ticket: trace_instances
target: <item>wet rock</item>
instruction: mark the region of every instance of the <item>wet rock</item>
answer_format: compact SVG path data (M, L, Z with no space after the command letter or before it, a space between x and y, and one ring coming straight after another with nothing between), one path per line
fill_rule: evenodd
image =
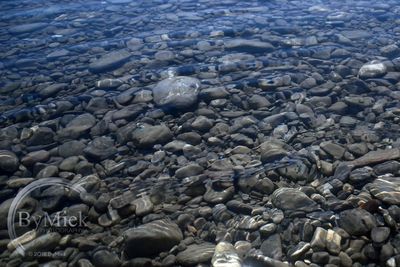
M176 224L167 220L157 220L139 226L135 228L131 228L124 232L125 242L124 252L129 258L154 256L163 251L167 251L180 242L183 238L182 232ZM210 257L212 257L212 253Z
M179 179L181 179L186 177L193 176L200 174L204 171L203 167L197 164L189 164L189 165L179 168L175 173L175 177Z
M65 128L61 129L58 133L59 137L64 138L75 139L88 132L96 123L96 118L92 115L88 113L86 113L76 117L67 124Z
M82 155L84 150L86 146L82 141L72 140L70 141L68 141L62 144L58 147L58 152L61 157L66 158L68 157Z
M43 29L49 24L45 23L42 23L39 22L35 23L31 23L23 24L11 27L7 30L12 34L20 34L27 33L39 30L39 29Z
M381 48L380 49L381 54L386 57L390 58L394 58L400 55L400 48L395 44L390 44L392 45L388 45Z
M85 147L84 152L87 157L96 161L101 161L105 159L109 158L116 154L118 151L114 144L114 139L113 141L110 137L106 137L102 136L102 137L95 138L94 140L90 142L86 148Z
M260 249L263 253L266 256L274 259L279 260L281 259L283 254L282 251L282 246L280 234L273 234L264 241L261 245Z
M153 203L151 201L150 197L146 195L133 201L132 204L135 205L136 209L135 210L137 216L144 216L152 212L154 207Z
M372 229L371 234L371 239L376 243L382 243L386 241L390 234L390 228L386 227L376 227Z
M256 40L238 39L232 39L234 40L229 40L225 42L225 47L227 50L231 50L240 52L257 53L265 52L269 52L273 51L274 47L269 43Z
M153 89L153 93L154 101L157 105L167 109L180 109L189 108L196 104L198 96L200 85L200 80L190 77L180 76L174 77L168 78L159 82Z
M360 68L359 73L358 72L360 78L372 78L379 77L385 75L387 71L387 67L382 63L378 61L373 61L366 64L365 64Z
M120 50L118 51L114 51L102 56L102 57L96 60L92 63L89 66L89 70L92 72L97 73L115 69L119 67L124 63L130 59L131 55L127 50Z
M38 237L30 242L26 244L24 244L25 253L35 252L52 251L53 251L55 247L57 247L61 238L61 235L53 232L53 233L44 234L44 235ZM17 253L16 251L13 253Z
M38 150L40 151L36 151L29 153L26 155L21 159L21 163L26 166L31 166L38 162L45 162L50 158L50 154L48 151L42 150Z
M283 142L276 140L270 140L272 141L267 141L261 144L260 149L261 156L261 160L264 164L265 163L271 162L279 160L288 155L288 152L284 148L285 144Z
M66 89L67 85L66 83L61 83L57 84L54 84L47 87L39 91L39 94L43 97L49 97L57 94L65 89Z
M354 166L356 167L361 166L370 165L390 160L392 160L400 158L400 149L396 148L391 148L393 149L389 149L381 150L371 151L366 154L365 155L350 162L349 163Z
M356 208L357 209L346 210L341 212L339 216L339 223L340 227L347 231L350 235L361 235L368 234L372 228L376 226L376 220L374 216L364 209Z
M273 204L278 208L285 210L296 210L307 211L309 212L318 209L317 203L312 200L304 193L297 189L291 188L287 188L283 187L278 189L273 192L271 199Z
M400 203L400 185L399 178L397 177L383 177L376 179L372 184L368 185L369 191L370 191L372 195L386 203L389 204L399 205Z
M143 125L142 127L138 128L132 132L131 137L131 139L137 147L143 148L147 148L151 147L156 144L163 144L169 141L172 137L173 136L171 130L165 125L158 125L154 126L148 125Z
M100 89L109 89L116 88L123 84L123 81L119 79L104 79L96 82L96 87Z
M240 257L238 255L235 250L234 246L232 244L225 242L219 242L215 248L215 251L211 261L213 267L240 267L242 266Z
M93 254L92 259L94 266L103 267L116 267L120 266L121 263L117 255L107 250L98 250Z
M19 165L19 160L18 158L13 152L5 150L0 150L0 169L2 172L11 173L17 170Z
M201 263L209 263L212 258L214 254L215 249L215 245L208 243L198 244L189 245L184 251L178 253L177 258L177 260L181 265L186 266L192 266Z
M213 87L211 88L207 88L201 89L201 91L199 93L199 97L200 99L204 99L206 101L210 101L216 99L221 99L225 98L229 96L229 93L225 88L221 87Z

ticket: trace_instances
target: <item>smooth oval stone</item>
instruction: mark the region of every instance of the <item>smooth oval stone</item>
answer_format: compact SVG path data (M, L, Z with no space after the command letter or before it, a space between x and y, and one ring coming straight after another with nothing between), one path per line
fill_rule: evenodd
M151 147L156 144L163 144L167 142L171 139L173 135L170 129L165 125L158 125L154 126L148 125L144 125L140 128L138 128L132 132L131 138L133 142L137 147L146 148Z
M178 253L177 258L177 260L181 265L186 266L192 266L201 263L206 263L210 261L213 256L215 249L215 245L210 243L205 243L198 245L196 244L190 245L183 251Z
M13 34L19 34L31 32L41 29L43 29L49 24L45 23L28 23L30 24L25 24L14 26L8 29L9 32Z
M233 245L227 242L219 242L215 248L215 251L211 261L213 267L240 267L242 266L240 257L238 255Z
M127 50L120 50L118 51L114 51L102 56L102 57L96 60L92 63L89 66L89 70L94 73L97 73L115 69L119 67L124 63L130 59L131 55Z
M318 209L318 205L305 194L299 190L292 188L287 188L283 187L285 188L280 188L274 191L272 195L272 203L277 207L284 210L292 210L297 211L295 210L307 211L309 212Z
M365 64L360 68L359 73L358 73L361 78L373 78L383 76L387 71L387 67L382 63L378 61L373 61L366 64Z
M373 196L379 199L388 204L399 205L400 205L400 178L398 177L383 177L377 179L372 183L368 185L369 190Z
M192 107L197 101L200 85L200 81L195 78L182 76L178 76L165 79L161 81L153 88L153 92L154 102L159 106L169 109L182 109Z
M5 150L0 150L0 170L5 172L9 173L13 172L17 170L19 165L19 160L17 156L13 152Z
M167 251L177 244L183 239L183 235L178 225L168 220L156 220L139 226L135 228L130 228L124 232L125 242L124 251L128 258L143 257L147 257L156 255L161 252Z
M357 208L343 211L339 214L339 220L338 220L340 227L344 229L347 232L352 235L358 235L356 236L367 234L372 228L376 226L376 220L374 216L364 209Z

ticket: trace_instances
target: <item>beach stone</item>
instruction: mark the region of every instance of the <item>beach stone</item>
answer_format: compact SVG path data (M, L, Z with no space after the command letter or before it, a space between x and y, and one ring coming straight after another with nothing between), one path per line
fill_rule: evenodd
M372 195L385 203L395 205L400 205L400 178L396 177L383 177L377 179L373 182L367 186Z
M282 244L280 234L274 234L270 236L265 240L263 242L261 245L260 249L265 256L278 260L281 260L283 254L282 251Z
M49 97L57 94L65 89L68 85L65 83L60 83L56 84L53 84L44 88L45 89L40 90L39 93L42 97Z
M200 244L196 244L190 245L183 251L178 253L177 258L177 260L181 265L186 266L193 266L197 264L210 262L214 254L215 249L215 245L210 243L204 243Z
M173 136L173 135L170 129L165 125L158 125L154 126L145 124L141 127L134 130L131 135L131 139L136 146L142 148L147 148L151 147L156 144L163 144L169 141Z
M320 145L321 148L326 152L331 155L335 158L338 159L342 158L346 150L341 146L332 142L328 142L330 141L326 142L322 142Z
M30 152L21 159L21 163L26 166L31 166L38 162L45 162L50 158L50 154L48 151L44 150L40 150L38 151Z
M107 250L102 249L95 252L92 257L92 263L97 267L116 267L120 266L121 263L120 260L116 254Z
M0 150L0 170L5 172L7 173L11 173L17 170L19 165L19 160L17 156L13 152L5 150Z
M179 226L171 221L163 219L164 220L156 220L139 226L135 228L130 228L123 233L125 240L124 252L128 258L143 257L149 257L154 256L164 251L167 251L180 242L183 238L183 236Z
M224 242L219 242L215 248L215 251L211 261L212 265L212 267L240 267L242 266L241 261L241 259L237 253L233 245L227 242L222 241Z
M153 92L154 102L159 106L168 109L182 109L189 108L196 104L197 102L200 85L200 81L195 78L183 76L178 76L165 79L161 81L153 88Z
M274 50L274 47L269 43L256 40L240 39L231 39L225 42L225 47L227 50L231 50L240 52L257 53L266 52L270 52Z
M272 139L272 140L264 142L260 145L261 162L265 163L272 162L279 160L288 155L288 152L284 148L285 144L281 141L274 139Z
M40 236L26 244L23 245L26 253L32 252L49 251L53 251L55 247L57 247L61 239L61 235L60 234L55 232L51 232Z
M280 209L298 211L298 210L305 211L309 212L318 209L317 203L312 200L305 194L299 190L294 188L289 188L283 187L275 190L271 197L273 205Z
M79 115L77 116L68 123L65 128L62 129L58 131L58 136L62 138L64 138L75 139L79 137L83 134L88 132L96 123L96 118L92 115L88 113L83 113L85 114Z
M38 23L31 23L23 24L11 27L7 30L12 34L20 34L27 33L39 30L40 29L44 29L44 28L49 25L46 23L36 22Z
M189 164L189 165L179 168L175 173L175 177L179 179L182 179L186 177L199 175L200 174L204 171L204 168L197 164Z
M378 61L371 61L371 62L364 64L360 69L358 73L360 78L373 78L382 76L386 74L387 72L387 67L382 63Z
M119 67L124 63L130 59L131 55L127 50L120 50L118 51L114 51L104 55L89 65L89 70L94 73L98 73L115 69Z
M339 220L338 220L340 227L350 234L358 236L366 234L370 232L372 228L376 226L376 220L374 216L364 209L357 208L343 211L339 214Z
M146 195L133 201L132 204L135 205L135 212L137 216L144 216L152 212L154 207L154 206L149 196Z
M72 141L68 141L62 144L58 147L58 153L61 157L65 158L73 156L78 156L83 154L83 150L85 149L86 145L84 142L75 140L70 140Z
M386 241L390 234L390 228L386 227L374 227L371 231L371 239L376 243L382 243Z
M84 152L87 157L96 161L101 161L111 157L117 153L118 151L114 144L114 140L112 138L103 136L102 137L98 137L94 139L88 145L84 150Z

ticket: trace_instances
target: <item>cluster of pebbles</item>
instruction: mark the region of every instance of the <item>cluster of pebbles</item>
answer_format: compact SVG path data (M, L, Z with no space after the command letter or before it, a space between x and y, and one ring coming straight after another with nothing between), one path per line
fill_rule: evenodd
M15 0L1 2L0 29L0 266L67 266L71 267L190 266L236 267L243 266L345 266L400 266L400 77L400 9L397 1L322 1L262 1L204 0L140 1L122 0L90 1ZM32 226L17 240L10 240L7 229L7 216L12 200L20 190L31 183L49 177L62 178L82 185L88 194L78 195L57 186L49 186L26 197L20 207L32 214L55 213L62 210L69 214L84 214L88 225L78 233L38 232ZM16 241L23 243L26 253L23 257L16 250Z

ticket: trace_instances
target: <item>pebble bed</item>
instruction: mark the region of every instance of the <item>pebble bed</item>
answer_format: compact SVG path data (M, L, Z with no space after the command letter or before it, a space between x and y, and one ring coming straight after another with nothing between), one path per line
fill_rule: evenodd
M91 267L211 266L216 267L319 267L400 266L400 6L396 0L358 1L295 1L173 0L169 1L95 0L13 0L0 3L0 266ZM43 232L43 225L35 229L33 220L29 226L20 228L18 240L11 240L7 230L7 216L14 197L29 184L48 178L61 178L83 187L87 193L80 195L53 185L34 191L22 201L20 208L32 214L83 214L87 219L86 227L77 233ZM16 241L23 244L26 254L21 256L16 249Z

